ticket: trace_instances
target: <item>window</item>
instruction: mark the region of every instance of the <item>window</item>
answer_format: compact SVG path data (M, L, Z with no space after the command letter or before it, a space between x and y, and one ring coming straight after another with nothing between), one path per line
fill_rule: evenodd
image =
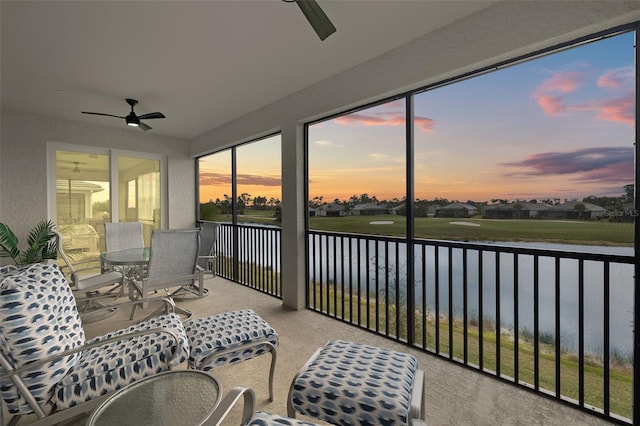
M200 158L199 165L200 220L238 222L267 224L279 226L280 220L281 188L281 142L279 134ZM235 192L235 200L236 218L232 216ZM231 172L235 169L236 173Z
M318 229L401 236L405 235L406 151L405 100L396 100L308 126L309 190L309 225L311 229Z
M96 257L104 248L104 222L119 221L137 221L143 224L145 243L150 244L151 231L162 227L161 179L160 179L162 159L149 155L145 157L106 150L93 150L82 147L53 144L49 148L54 152L55 164L55 222L68 246L67 250L77 255L82 252L84 257Z

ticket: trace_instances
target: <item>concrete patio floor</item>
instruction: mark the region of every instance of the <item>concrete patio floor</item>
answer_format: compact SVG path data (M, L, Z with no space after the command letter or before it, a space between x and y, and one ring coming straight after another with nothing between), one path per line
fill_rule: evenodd
M338 321L308 310L293 311L283 308L280 300L218 277L208 277L204 283L211 293L205 298L177 301L179 305L191 310L194 318L203 317L231 310L252 308L278 331L280 339L277 355L273 403L268 401L268 373L270 357L264 356L232 366L220 368L213 373L221 383L225 392L236 386L251 387L256 393L256 409L286 415L286 402L289 386L295 374L316 349L331 339L343 339L385 347L410 353L416 356L420 366L426 372L426 403L427 423L432 426L443 425L603 425L609 422L581 411L508 384L503 383L481 374ZM127 310L109 319L86 325L85 329L89 337L130 324ZM239 424L241 404L237 405L224 424L235 425ZM138 310L136 320L143 318L144 314Z
M274 386L274 402L268 401L268 375L270 356L263 356L232 366L223 367L214 371L225 393L235 386L250 387L256 392L256 409L286 415L286 402L289 386L295 374L316 349L331 339L344 339L393 349L410 353L416 356L420 367L426 372L426 403L427 423L431 426L452 425L603 425L609 422L581 411L462 367L357 328L307 310L294 311L283 308L280 300L218 277L207 277L204 284L211 291L206 298L177 301L178 305L191 310L194 318L202 317L233 310L249 308L253 309L276 329L280 335ZM128 321L129 309L121 309L112 318L84 325L88 338L129 325L143 318L153 307L146 310L138 310L134 321ZM238 403L226 419L223 425L239 425L242 405ZM22 419L19 424L28 424L31 416Z

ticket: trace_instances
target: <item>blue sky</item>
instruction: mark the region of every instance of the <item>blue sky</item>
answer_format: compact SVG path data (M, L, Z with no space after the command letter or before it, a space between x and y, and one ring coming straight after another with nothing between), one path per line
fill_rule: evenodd
M487 201L493 198L522 199L538 198L580 199L589 195L622 195L624 184L633 183L633 88L634 70L633 33L622 35L557 53L419 94L415 96L415 198L445 197L449 199ZM400 101L372 108L312 126L310 133L310 182L311 196L323 195L325 200L363 193L389 199L404 196L404 102Z
M437 197L463 201L550 199L579 199L591 195L622 196L624 185L633 183L634 101L634 33L627 33L535 59L476 77L418 94L414 97L415 117L414 177L416 198L431 199ZM366 193L379 199L401 199L405 194L405 156L404 99L311 125L309 129L309 180L310 198L321 196L328 202ZM281 150L279 135L238 147L238 192L281 199L280 184ZM227 152L205 158L200 162L201 202L230 194L230 156Z

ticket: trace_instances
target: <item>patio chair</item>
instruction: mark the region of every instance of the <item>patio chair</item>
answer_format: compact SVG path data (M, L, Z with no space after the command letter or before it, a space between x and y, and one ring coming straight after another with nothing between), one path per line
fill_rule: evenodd
M151 238L151 251L146 276L131 283L140 298L137 304L133 305L130 318L133 319L138 304L146 304L149 300L149 293L155 291L165 291L168 296L171 287L194 287L200 294L204 294L204 288L202 271L197 265L200 242L200 229L180 229L178 230L153 230ZM176 312L191 317L191 312L176 306Z
M165 371L186 360L189 354L189 342L179 316L173 313L166 314L124 329L114 331L87 341L71 289L57 265L38 263L14 272L7 271L0 282L0 394L15 425L23 415L34 414L38 420L32 424L49 425L69 420L92 411L113 392L139 379Z
M102 273L98 268L96 260L88 259L77 261L71 261L72 256L65 253L63 235L55 229L54 231L59 255L63 260L66 266L68 276L75 290L75 294L84 293L84 296L76 297L79 304L79 308L83 321L88 322L103 319L115 313L115 308L107 310L101 309L107 306L100 301L100 295L99 290L116 285L122 285L124 281L125 277L123 270L119 268L113 268Z
M142 223L138 222L119 222L115 223L109 222L104 222L105 232L105 248L107 252L123 250L135 248L144 248L143 230ZM141 267L135 272L143 276L146 272L145 267ZM118 288L120 295L124 293L126 282ZM103 273L110 268L102 262L101 266ZM126 274L131 271L125 271Z
M123 222L115 223L105 222L105 243L106 251L112 251L123 250L131 248L143 248L144 244L142 224L139 222Z
M203 222L200 227L200 248L198 254L197 265L203 272L210 271L215 277L215 260L217 256L214 252L215 244L217 240L217 232L218 224L210 222ZM171 294L172 297L182 299L190 295L194 295L199 298L206 296L209 290L202 286L198 286L191 282L190 284L181 286Z
M211 271L215 276L215 260L217 257L214 250L218 234L217 230L219 225L211 222L203 222L200 226L201 231L200 234L200 251L198 257L198 266L202 268L205 271Z

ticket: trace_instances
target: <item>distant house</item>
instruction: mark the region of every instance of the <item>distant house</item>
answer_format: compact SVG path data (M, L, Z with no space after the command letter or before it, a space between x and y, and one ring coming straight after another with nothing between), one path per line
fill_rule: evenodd
M316 217L336 217L347 216L348 212L344 206L340 204L336 203L332 203L330 204L326 204L316 209Z
M406 216L406 204L403 203L391 208L389 208L389 214L395 215L399 215Z
M495 219L514 219L535 218L540 217L539 212L550 208L550 204L541 203L519 202L513 202L515 203L503 204L496 204L485 207L483 211L483 217Z
M607 211L605 208L591 203L585 203L577 201L572 201L552 206L547 209L538 212L538 217L546 219L559 219L582 220L595 219L605 216Z
M477 208L469 204L463 203L451 203L437 210L436 215L438 217L470 217L476 214Z
M376 215L387 214L389 210L386 205L387 204L382 204L378 205L371 203L366 203L357 205L353 208L351 213L354 215Z
M437 216L438 211L443 207L439 204L431 204L427 209L427 213L426 213L428 217L432 217Z

